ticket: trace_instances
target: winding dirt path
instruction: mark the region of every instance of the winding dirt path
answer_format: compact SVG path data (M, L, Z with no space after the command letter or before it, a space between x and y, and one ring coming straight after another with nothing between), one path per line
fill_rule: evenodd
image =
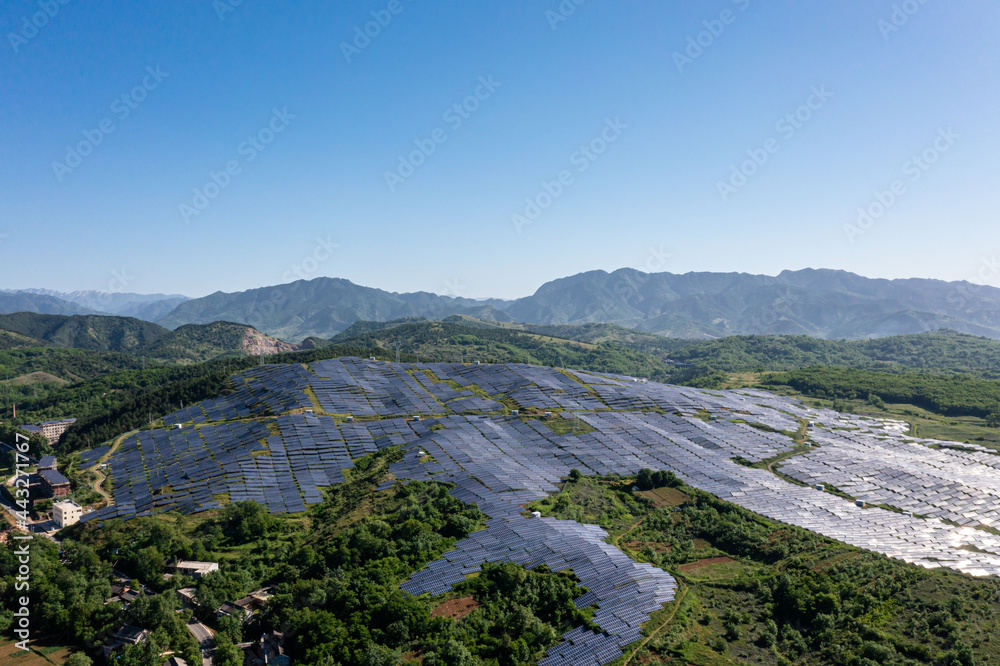
M94 491L106 499L109 505L113 503L113 497L101 487L107 476L100 470L100 465L108 460L116 451L124 440L135 433L139 432L139 430L133 430L123 434L116 438L108 452L102 456L90 467L98 477L93 486Z
M637 646L623 663L623 666L628 666L637 653L665 627L669 625L679 609L687 593L689 588L685 586L681 589L681 583L677 580L680 593L675 599L674 607L670 615L665 618L654 631L653 631Z

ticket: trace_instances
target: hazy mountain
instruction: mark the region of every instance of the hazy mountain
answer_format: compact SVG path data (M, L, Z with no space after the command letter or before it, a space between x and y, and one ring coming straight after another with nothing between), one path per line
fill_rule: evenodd
M25 289L15 293L35 294L51 296L81 306L89 311L132 317L153 321L163 316L189 298L178 294L169 295L163 294L142 294L122 292L107 292L92 290L84 290L69 292L63 292L47 289Z
M841 271L819 270L786 271L775 277L732 273L647 274L627 268L611 273L595 271L546 283L532 296L515 301L504 313L521 322L548 324L611 323L671 337L719 337L736 334L802 334L822 338L862 338L924 332L946 328L1000 339L1000 289L934 280L912 279L896 280L870 279Z
M61 314L65 315L94 313L94 310L79 305L51 295L12 291L0 291L0 314L4 314L20 312L29 312L47 314Z
M441 319L456 313L496 321L551 325L609 323L669 337L712 338L736 334L797 334L823 338L870 338L947 329L1000 339L1000 289L963 283L920 279L887 280L866 278L842 271L816 270L786 271L777 276L728 273L649 274L627 268L612 272L592 271L546 283L530 296L513 301L481 301L421 293L399 294L355 285L347 280L323 278L230 294L221 292L184 302L159 321L167 327L224 320L246 323L266 333L288 340L299 340L308 336L331 337L359 321L381 322L408 317Z
M317 278L309 281L303 280L284 285L255 289L237 293L217 292L205 297L186 301L158 321L161 325L172 328L189 323L208 323L214 321L234 321L248 324L268 334L288 340L299 340L311 336L330 338L359 320L385 321L407 317L421 317L439 319L454 313L480 312L489 307L502 308L508 302L499 300L484 301L444 296L423 292L399 294L353 284L349 280L330 278Z

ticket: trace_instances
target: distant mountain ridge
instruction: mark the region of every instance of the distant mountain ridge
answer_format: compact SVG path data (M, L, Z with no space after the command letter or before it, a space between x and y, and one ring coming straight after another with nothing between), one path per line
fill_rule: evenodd
M458 313L477 313L495 308L500 309L510 302L495 299L485 301L437 295L426 292L400 294L356 285L345 279L323 277L235 293L218 292L182 303L157 322L171 329L187 323L205 324L214 321L231 321L245 323L265 333L287 340L301 340L308 337L330 338L357 321L385 321L409 317L441 318Z
M157 322L171 329L185 324L230 321L245 323L262 332L289 341L311 337L332 338L358 321L381 322L409 317L443 319L454 314L496 321L546 325L608 323L668 337L702 339L751 334L788 334L827 338L859 339L928 332L943 328L1000 340L1000 289L967 283L925 279L871 279L844 271L817 269L785 271L776 276L735 273L645 273L631 268L612 272L592 271L548 282L530 296L512 301L465 299L422 292L401 294L356 285L345 279L322 278L234 293L220 292L183 302Z
M127 292L109 292L93 290L84 290L69 292L64 292L48 289L33 288L15 291L17 293L50 296L79 306L88 312L55 314L83 314L91 312L133 317L150 321L155 321L189 298L179 294L142 294Z
M59 314L63 315L94 314L94 310L48 294L12 291L0 291L0 313L32 312L42 314Z

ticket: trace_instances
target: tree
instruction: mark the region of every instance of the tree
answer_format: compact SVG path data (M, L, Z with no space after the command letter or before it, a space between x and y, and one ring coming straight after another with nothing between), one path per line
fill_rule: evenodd
M241 651L226 634L220 632L215 638L216 650L213 660L213 664L219 666L241 666L243 660L243 656Z
M134 645L126 645L123 649L119 650L113 659L114 666L148 666L160 663L160 656L162 649L154 637L150 635L149 639L142 643Z
M219 633L224 634L234 643L238 643L242 642L243 634L243 626L240 618L233 616L224 616L218 621L219 629Z
M221 519L224 531L232 537L235 543L240 544L258 540L268 535L277 527L278 521L266 508L253 501L243 501L230 504L225 507Z
M64 663L64 666L92 666L93 662L88 656L81 652L76 652L71 654Z
M638 473L636 480L636 486L641 490L649 490L653 488L652 479L652 470L643 467Z
M1000 404L992 408L986 417L986 425L989 427L993 427L995 428L1000 427Z
M579 481L582 477L582 473L578 469L574 468L569 471L569 481L575 483Z

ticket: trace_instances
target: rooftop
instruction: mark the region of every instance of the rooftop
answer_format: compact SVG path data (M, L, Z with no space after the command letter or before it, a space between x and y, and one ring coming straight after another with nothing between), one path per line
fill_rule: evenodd
M38 475L50 485L70 484L69 480L62 474L56 470L52 469L43 469L38 472Z
M124 641L133 642L138 642L143 638L147 631L148 630L131 625L124 625L116 632L115 637Z

